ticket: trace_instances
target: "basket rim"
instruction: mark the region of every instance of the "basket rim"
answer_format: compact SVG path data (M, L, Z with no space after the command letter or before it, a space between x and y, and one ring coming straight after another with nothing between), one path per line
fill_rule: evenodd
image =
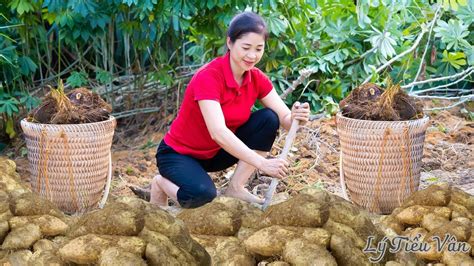
M420 122L426 120L428 121L430 118L428 115L424 114L425 115L421 118L412 120L401 120L395 121L377 120L368 120L358 119L347 117L342 114L342 112L337 112L336 117L348 120L357 121L362 121L366 123L370 123L374 124L379 123L394 123L407 122L411 123Z
M30 122L25 119L27 118L23 118L20 123L23 124L27 124L41 126L53 126L51 127L60 126L72 126L91 125L106 124L116 120L116 119L113 115L109 115L109 118L106 120L101 121L97 122L86 123L74 124L50 124L40 123Z

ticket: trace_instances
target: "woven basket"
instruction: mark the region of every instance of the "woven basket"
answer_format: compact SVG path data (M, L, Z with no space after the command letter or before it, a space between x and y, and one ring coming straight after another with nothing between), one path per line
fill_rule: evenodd
M25 135L31 176L30 181L32 190L41 196L53 202L58 208L67 213L83 213L96 208L102 196L101 205L105 203L110 186L111 172L111 147L116 121L114 117L110 117L108 120L94 123L78 124L63 124L65 125L32 123L22 119L21 125Z
M336 116L337 129L341 147L340 176L344 194L346 194L345 189L346 183L350 198L355 204L377 213L391 213L393 209L397 207L412 193L418 189L425 134L429 119L427 116L417 120L401 121L371 121L348 118L339 113Z

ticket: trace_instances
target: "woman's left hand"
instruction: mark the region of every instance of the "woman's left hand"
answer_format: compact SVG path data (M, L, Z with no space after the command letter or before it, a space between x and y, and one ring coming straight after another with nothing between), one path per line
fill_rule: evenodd
M292 107L291 112L291 116L292 120L295 119L299 120L300 122L300 124L304 124L309 120L310 110L308 102L302 103L296 101Z

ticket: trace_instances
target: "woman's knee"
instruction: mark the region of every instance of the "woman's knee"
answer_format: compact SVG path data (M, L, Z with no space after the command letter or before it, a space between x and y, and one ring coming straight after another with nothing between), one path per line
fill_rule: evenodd
M272 109L268 108L265 108L261 110L262 112L263 120L265 123L267 129L273 132L273 131L276 132L279 128L280 124L278 116Z
M187 201L186 199L185 202L180 203L183 207L188 208L194 208L199 207L203 205L212 201L217 195L217 191L214 185L210 186L208 185L200 184L200 185L194 188L190 192L191 196L190 194Z

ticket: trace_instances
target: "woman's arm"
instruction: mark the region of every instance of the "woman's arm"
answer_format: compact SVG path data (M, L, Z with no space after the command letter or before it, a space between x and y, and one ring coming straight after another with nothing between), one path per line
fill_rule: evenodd
M310 104L306 103L300 104L299 102L295 102L293 106L291 112L290 110L276 92L273 88L265 97L261 99L261 103L266 107L271 109L278 115L281 126L287 130L289 130L291 125L292 119L300 120L303 124L307 122L309 118L309 112L310 114L309 105Z
M231 155L257 168L272 176L279 177L284 177L287 171L286 167L288 164L285 160L276 158L277 159L266 159L246 146L233 132L226 127L223 113L220 105L217 101L209 100L200 100L198 103L207 127L212 139Z

